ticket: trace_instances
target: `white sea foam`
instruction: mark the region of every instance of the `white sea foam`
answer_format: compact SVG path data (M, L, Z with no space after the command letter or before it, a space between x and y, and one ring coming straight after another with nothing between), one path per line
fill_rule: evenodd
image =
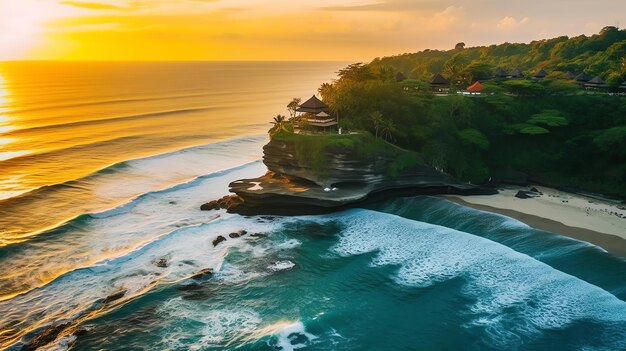
M271 264L267 267L268 270L276 272L277 271L289 270L295 267L295 263L291 261L287 260L281 260L283 261L278 261Z
M346 227L333 251L342 256L376 253L371 263L373 266L398 265L399 269L392 278L399 284L414 287L425 287L457 276L465 280L464 293L474 297L477 302L470 307L475 320L468 326L486 328L494 344L502 347L518 341L519 335L534 336L541 330L562 328L577 320L587 319L606 322L626 322L626 303L600 288L555 269L526 255L517 252L505 246L480 237L447 228L409 220L393 215L364 210L352 210L337 215L326 217L322 220L336 220L344 223Z
M160 314L167 317L163 319L169 322L164 329L161 345L156 345L165 349L177 349L200 350L221 344L226 340L230 340L239 336L249 335L261 322L260 316L253 310L240 308L224 309L209 309L199 308L196 302L191 302L178 297L166 301L159 309ZM190 338L190 330L184 326L190 323L201 323L198 334Z
M306 332L304 324L300 321L298 321L285 326L274 334L277 338L276 345L274 345L284 351L291 351L304 348L310 345L310 343L318 337L310 333Z

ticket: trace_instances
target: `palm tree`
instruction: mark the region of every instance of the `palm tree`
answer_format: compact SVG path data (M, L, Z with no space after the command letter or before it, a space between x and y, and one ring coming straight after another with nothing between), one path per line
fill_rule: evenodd
M380 129L384 122L383 116L379 111L375 111L370 114L370 117L374 125L375 133L375 137L378 138L379 132Z
M285 121L285 116L279 114L273 118L273 122L272 123L274 124L274 128L278 128L282 126Z
M387 141L391 140L393 139L393 135L397 130L397 129L393 120L389 119L383 119L381 124L380 127L380 132L382 137Z

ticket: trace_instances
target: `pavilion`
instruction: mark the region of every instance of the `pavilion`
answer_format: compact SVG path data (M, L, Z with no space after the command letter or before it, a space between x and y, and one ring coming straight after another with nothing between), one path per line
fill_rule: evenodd
M599 89L606 88L609 86L598 76L596 76L584 84L584 87L588 89Z
M295 111L302 113L297 118L299 127L302 127L302 122L306 122L306 125L314 127L316 129L327 130L325 129L334 127L338 125L337 118L331 117L329 107L314 95L312 97L300 105Z
M445 94L447 94L451 85L449 81L442 76L441 74L437 73L434 77L430 84L431 90L436 93Z

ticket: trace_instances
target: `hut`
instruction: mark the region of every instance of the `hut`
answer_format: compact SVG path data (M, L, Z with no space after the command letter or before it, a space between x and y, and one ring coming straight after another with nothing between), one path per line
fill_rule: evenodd
M299 127L301 127L303 122L318 131L325 130L329 128L333 128L338 125L337 119L331 116L328 106L314 95L309 99L300 105L299 105L296 111L302 113L297 118Z
M543 69L539 70L534 76L534 78L538 79L542 79L547 77L548 75L548 73Z
M435 92L436 93L442 93L447 94L449 91L450 85L451 85L449 81L442 76L441 74L437 73L434 77L430 84L431 90Z
M483 84L480 83L480 81L476 81L475 83L469 86L466 90L472 95L480 95L482 91L486 88Z
M572 80L570 79L575 79L576 77L576 75L570 71L567 71L565 74L566 78Z
M398 72L396 75L396 80L397 82L401 82L407 79L405 75L401 72Z
M609 86L598 76L596 76L584 84L584 87L588 89L601 89L606 88Z
M508 72L501 68L496 68L494 76L497 78L506 78L508 76Z
M520 79L524 77L523 73L522 72L519 68L515 68L509 75L508 78L513 79Z
M575 79L579 84L583 84L587 82L593 78L585 72L583 70L583 72L576 76Z

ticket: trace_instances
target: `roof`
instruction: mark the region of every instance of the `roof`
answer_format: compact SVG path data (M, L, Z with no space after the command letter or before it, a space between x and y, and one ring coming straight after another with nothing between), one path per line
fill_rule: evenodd
M572 79L576 78L576 75L570 71L567 71L565 74L568 79Z
M595 84L602 85L606 83L598 76L595 76L595 77L588 81L588 83L593 84Z
M504 70L501 68L497 68L495 72L495 76L498 77L504 77L508 76L508 73Z
M441 86L449 86L450 84L451 83L440 74L438 72L434 77L430 84L432 85Z
M485 88L485 86L478 81L477 81L466 89L468 90L466 91L475 92L479 92L484 90Z
M536 73L534 77L537 78L544 78L549 75L548 74L544 69L541 69L540 71Z
M592 79L592 77L586 73L584 72L581 73L575 77L576 81L581 82L586 82Z
M402 72L398 72L396 75L396 81L399 82L403 81L407 79L405 75Z
M300 105L296 111L301 112L306 112L317 113L328 110L328 106L325 104L314 95L312 97Z
M523 77L523 75L520 69L518 68L517 68L513 70L510 74L511 77Z

